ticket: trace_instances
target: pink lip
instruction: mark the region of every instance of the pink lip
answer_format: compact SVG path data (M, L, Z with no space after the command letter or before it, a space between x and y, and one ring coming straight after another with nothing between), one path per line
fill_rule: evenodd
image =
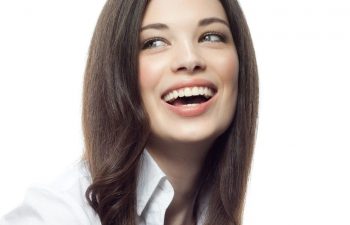
M194 105L192 106L181 105L177 106L172 105L164 101L163 102L168 109L182 117L193 117L198 116L206 112L207 110L212 104L216 99L217 96L215 92L214 96L207 101L203 103ZM211 82L207 80L199 79L192 79L190 80L186 80L178 82L170 87L164 91L162 95L162 99L168 93L174 90L176 90L187 87L192 87L196 86L201 87L208 87L217 92L217 88L214 83Z
M208 87L215 91L215 92L217 91L217 87L211 82L206 80L200 79L191 79L193 80L189 80L181 81L177 83L166 89L163 93L161 97L163 99L164 96L168 93L174 90L181 89L181 88L198 86L199 87Z
M189 106L183 105L176 106L166 103L168 102L163 101L163 102L166 106L169 109L175 113L183 117L193 117L198 116L206 112L207 110L213 103L216 99L217 95L215 95L207 101L203 103L197 104L193 106Z

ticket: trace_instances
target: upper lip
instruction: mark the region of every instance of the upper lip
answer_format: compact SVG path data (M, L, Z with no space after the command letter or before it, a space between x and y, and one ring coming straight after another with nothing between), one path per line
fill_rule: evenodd
M215 94L217 90L217 86L212 82L207 80L201 79L191 79L193 80L188 80L180 81L174 84L169 87L162 93L161 97L162 99L169 93L175 90L177 90L188 87L207 87L214 91Z

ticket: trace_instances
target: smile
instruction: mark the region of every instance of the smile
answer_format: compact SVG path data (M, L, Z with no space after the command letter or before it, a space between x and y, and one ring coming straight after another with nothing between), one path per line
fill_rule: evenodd
M163 100L169 104L175 106L181 106L185 105L190 106L203 103L207 101L214 96L216 91L213 89L209 87L199 86L196 86L192 87L188 87L182 88L175 90L173 90L169 92L164 95Z

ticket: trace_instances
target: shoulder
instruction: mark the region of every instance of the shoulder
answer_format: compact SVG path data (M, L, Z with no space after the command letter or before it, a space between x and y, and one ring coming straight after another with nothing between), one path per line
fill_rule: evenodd
M67 225L100 224L98 217L90 206L85 198L85 192L90 183L90 176L85 166L84 162L80 162L68 170L57 179L51 185L41 185L30 188L27 192L24 200L21 205L8 214L0 220L0 225L17 225L21 224L29 225L33 224L38 225L50 224L51 225L59 225L63 224Z

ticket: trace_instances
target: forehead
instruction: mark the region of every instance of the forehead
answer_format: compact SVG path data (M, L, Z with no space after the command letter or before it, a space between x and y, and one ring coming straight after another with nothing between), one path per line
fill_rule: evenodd
M142 24L145 25L152 23L159 22L168 24L177 23L186 23L193 22L197 23L201 19L211 17L216 17L221 19L227 21L227 17L224 9L219 0L150 0L145 13Z

